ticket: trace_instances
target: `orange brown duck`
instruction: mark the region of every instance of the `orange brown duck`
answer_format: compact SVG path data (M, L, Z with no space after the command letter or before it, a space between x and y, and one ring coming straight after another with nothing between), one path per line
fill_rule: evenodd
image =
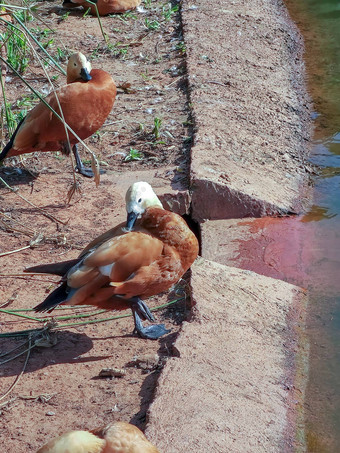
M104 427L89 431L71 431L53 439L39 449L37 453L128 453L159 453L158 449L148 441L144 434L135 426L125 422L115 422Z
M77 259L59 263L34 266L24 270L28 272L48 273L62 276L61 283L42 303L34 308L39 312L50 311L60 304L75 305L90 305L110 310L119 310L130 308L134 315L135 331L143 338L156 339L168 332L163 325L143 326L141 319L155 321L143 299L166 291L181 278L197 257L199 248L197 239L181 216L164 209L160 201L149 184L145 182L136 182L128 189L126 197L127 223L119 225L98 237L87 246Z
M82 53L78 52L72 55L69 59L67 69L67 85L60 87L46 97L45 101L60 115L64 118L69 127L83 140L95 133L102 125L108 116L114 104L116 93L116 86L110 74L100 69L92 69L90 64ZM0 155L0 162L5 158L38 151L60 151L66 154L70 153L65 127L62 121L41 101L27 115L20 123L10 140ZM82 164L77 149L78 139L69 131L69 139L76 161L76 167L79 173L88 177L93 177L93 172ZM62 114L59 107L58 100L61 108Z
M97 5L98 13L102 16L110 14L122 13L135 8L141 4L141 0L92 0L92 4L85 0L64 0L63 7L68 8L72 8L76 7L81 6L86 9L90 8L91 15L96 15L96 8L93 4L94 3Z

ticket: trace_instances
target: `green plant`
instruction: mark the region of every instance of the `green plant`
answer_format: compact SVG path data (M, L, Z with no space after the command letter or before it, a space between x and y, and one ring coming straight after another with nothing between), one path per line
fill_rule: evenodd
M16 106L19 108L23 107L31 109L33 107L34 101L36 98L36 96L31 94L21 98L16 101Z
M61 49L58 47L57 46L57 50L58 58L59 60L64 62L65 61L66 61L68 56L68 52L65 50Z
M151 78L148 73L148 69L146 69L146 71L141 73L141 76L144 81L150 81L151 79Z
M60 161L64 160L65 159L65 155L58 151L54 152L56 153L52 153L54 154L54 158Z
M147 29L152 30L158 30L160 27L160 23L156 20L151 21L147 18L145 18L145 25Z
M25 108L21 110L13 110L11 104L6 102L4 105L1 109L1 118L5 112L7 126L9 134L11 135L14 131L19 123L27 114L27 108Z
M89 14L91 10L91 8L88 8L84 13L82 17L83 18L87 17Z
M47 41L43 43L42 44L43 48L46 49L54 43L54 38L52 38Z
M71 12L66 12L65 14L61 16L60 20L63 21L67 19L69 17L70 13Z
M43 49L46 49L54 43L54 38L50 38L49 37L54 31L50 29L47 28L43 29L40 27L36 27L38 28L32 28L31 31L36 37L39 42L40 40L41 45ZM46 42L45 38L49 38Z
M138 18L138 16L132 11L128 11L122 14L119 14L115 15L118 19L126 23L127 23L129 19L134 19L134 20Z
M151 8L151 4L152 0L144 0L144 6L147 8Z
M2 118L5 114L7 126L9 134L12 135L16 127L16 121L12 111L10 107L11 107L11 104L7 102L4 102L2 107L1 108L1 116Z
M16 120L17 125L26 117L27 113L27 109L26 108L17 112L14 112L15 122Z
M49 37L50 34L55 32L52 32L54 31L47 28L43 29L40 27L36 27L38 28L31 28L31 32L36 35L37 39L41 40L41 39Z
M17 70L21 73L23 73L27 67L29 62L29 54L28 45L26 37L23 32L20 31L8 24L6 32L0 35L0 41L6 43L7 53L7 61Z
M160 137L160 131L162 124L162 119L155 117L154 120L154 127L152 132L154 135L156 140L158 140Z
M16 11L15 16L21 20L23 22L25 22L32 21L34 18L30 13L28 9L22 9L24 10L20 10Z
M30 37L34 42L53 64L58 68L60 72L66 75L66 71L59 64L44 48L34 34L34 30L33 32L26 27L25 23L21 21L19 17L15 14L12 14L13 19L17 22L18 22L18 25L10 24L12 28L16 30L20 33L25 33L30 36ZM8 64L13 71L15 72L17 71L9 61L8 60ZM6 23L7 22L0 17L0 21L4 22ZM41 28L38 28L38 31L41 31ZM19 75L17 74L20 78L20 73Z
M171 4L166 4L168 5L164 5L162 9L162 14L165 20L166 21L170 21L172 18L173 14L174 14L179 11L179 6L177 5L172 6Z
M108 42L107 46L110 52L116 57L122 57L123 61L128 54L129 46L128 44L124 44L120 42L118 42L114 44Z
M186 52L186 47L184 42L183 41L179 41L181 42L178 42L175 48L177 49L175 50L177 50L183 54Z
M134 161L138 160L142 160L143 156L143 155L140 151L136 150L138 149L130 148L129 154L126 155L124 159L124 162Z

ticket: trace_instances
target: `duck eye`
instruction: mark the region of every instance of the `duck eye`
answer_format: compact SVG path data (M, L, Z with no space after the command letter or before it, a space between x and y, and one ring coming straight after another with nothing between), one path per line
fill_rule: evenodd
M141 203L142 202L142 198L139 198L138 203Z
M75 61L74 64L75 68L77 65L77 63Z

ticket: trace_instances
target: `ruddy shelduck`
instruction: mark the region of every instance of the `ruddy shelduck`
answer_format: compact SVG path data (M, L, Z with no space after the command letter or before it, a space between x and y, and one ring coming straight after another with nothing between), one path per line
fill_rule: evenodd
M39 449L37 453L159 453L158 449L148 441L144 434L135 426L125 422L115 422L104 427L89 431L71 431L53 439Z
M141 4L141 0L93 0L91 3L96 3L99 15L105 15L118 13L122 13L135 8ZM86 9L90 8L91 15L96 15L96 9L95 5L89 3L85 0L64 0L63 7L70 8L81 6Z
M65 121L72 130L83 140L95 133L102 125L108 116L114 104L116 93L116 86L110 74L100 69L91 69L91 65L83 54L79 52L72 55L69 59L67 67L67 84L48 95L45 100L59 115L64 117ZM36 151L60 151L69 155L70 149L68 143L66 129L62 121L41 101L27 115L21 122L0 155L0 161L7 157L15 156ZM77 151L77 144L79 140L72 133L68 131L69 141L76 160L76 169L83 175L89 177L93 176L93 172L82 164Z
M119 225L100 236L89 244L77 259L55 264L39 265L26 269L26 272L50 273L62 276L61 283L42 303L34 308L39 312L53 310L58 304L77 305L91 305L110 310L132 309L135 323L135 331L143 338L156 339L168 332L163 325L152 325L144 327L140 318L154 321L152 314L142 299L166 291L181 278L197 257L199 248L197 239L181 216L164 209L160 201L149 184L145 182L136 182L128 189L126 197L127 223Z

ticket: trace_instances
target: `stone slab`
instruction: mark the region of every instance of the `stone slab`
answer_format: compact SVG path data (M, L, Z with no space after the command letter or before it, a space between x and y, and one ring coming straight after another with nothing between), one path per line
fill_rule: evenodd
M194 307L191 321L184 324L175 345L176 357L169 359L159 380L155 398L149 412L149 422L146 435L157 445L161 452L172 453L231 452L235 453L292 451L295 433L291 431L290 415L291 395L289 389L294 389L301 398L305 388L294 380L297 341L296 328L303 323L306 295L302 290L289 284L250 272L228 267L201 258L193 265L191 282Z
M278 0L242 0L230 2L216 0L212 3L199 0L192 2L184 0L182 12L185 44L187 51L187 65L191 107L194 121L195 133L191 159L192 214L195 220L252 217L302 211L304 204L303 196L308 192L306 184L309 167L305 161L309 151L311 134L310 103L305 87L302 39L292 23L282 2Z

